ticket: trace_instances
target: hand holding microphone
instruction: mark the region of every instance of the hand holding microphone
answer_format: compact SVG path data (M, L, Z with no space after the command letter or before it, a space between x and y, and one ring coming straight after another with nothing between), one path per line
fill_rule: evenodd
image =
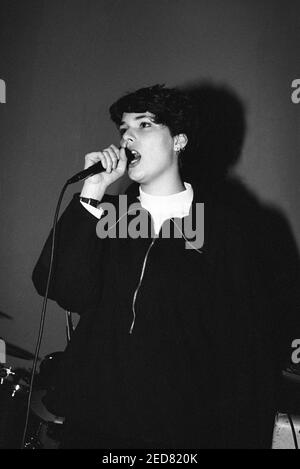
M124 175L128 162L134 158L130 151L126 148L123 147L119 148L112 144L107 148L100 152L94 152L90 153L85 156L85 165L84 170L78 173L67 181L70 184L86 179L82 190L81 196L86 197L93 198L101 200L108 186L115 182Z

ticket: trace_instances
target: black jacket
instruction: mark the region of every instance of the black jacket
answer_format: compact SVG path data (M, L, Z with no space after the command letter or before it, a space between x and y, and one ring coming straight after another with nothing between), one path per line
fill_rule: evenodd
M171 448L262 448L271 446L273 422L280 405L279 396L281 371L289 357L291 340L299 336L299 325L295 313L299 307L297 253L292 245L289 230L283 220L271 210L263 208L253 198L246 196L234 184L206 193L194 187L193 211L197 202L205 202L205 240L202 252L186 249L184 238L156 238L144 260L152 239L99 239L96 235L97 219L82 207L76 194L59 221L54 273L50 295L61 307L81 314L80 322L66 351L63 363L57 375L56 398L66 418L108 434L142 439ZM33 272L33 280L39 294L44 294L49 259L50 237ZM135 300L135 323L131 334L134 294L141 280ZM118 206L118 197L106 196L105 200ZM136 200L136 194L131 194L128 203Z

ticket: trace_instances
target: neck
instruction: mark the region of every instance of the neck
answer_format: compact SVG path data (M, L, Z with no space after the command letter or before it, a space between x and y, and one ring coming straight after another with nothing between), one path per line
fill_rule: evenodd
M175 194L181 192L185 190L185 187L181 179L179 174L177 173L175 177L169 178L171 177L165 177L162 175L159 179L155 179L155 180L148 183L141 183L140 187L142 191L150 195L164 196L169 195Z

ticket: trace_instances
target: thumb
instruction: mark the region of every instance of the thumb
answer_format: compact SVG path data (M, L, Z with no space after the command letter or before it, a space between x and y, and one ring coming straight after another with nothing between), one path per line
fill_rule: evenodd
M125 150L126 149L122 147L120 150L119 157L120 155L118 167L122 170L125 170L126 168L127 162L127 158Z

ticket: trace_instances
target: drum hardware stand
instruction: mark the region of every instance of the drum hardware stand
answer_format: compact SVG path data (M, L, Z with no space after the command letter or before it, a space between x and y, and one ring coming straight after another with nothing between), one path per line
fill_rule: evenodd
M24 445L24 449L43 449L43 446L40 439L40 435L42 428L43 422L40 422L38 427L34 435L31 435L27 440Z
M44 445L42 439L43 426L45 425L44 420L40 421L38 426L32 435L28 435L24 444L24 449L44 449ZM70 341L75 328L73 323L72 312L67 310L65 311L66 329L66 337L67 345ZM64 418L58 417L52 422L47 422L50 429L50 424L56 424L56 425L64 423Z
M11 375L15 375L15 372L12 371L12 367L9 367L9 368L1 366L0 369L0 385L2 385L4 381L7 377Z

